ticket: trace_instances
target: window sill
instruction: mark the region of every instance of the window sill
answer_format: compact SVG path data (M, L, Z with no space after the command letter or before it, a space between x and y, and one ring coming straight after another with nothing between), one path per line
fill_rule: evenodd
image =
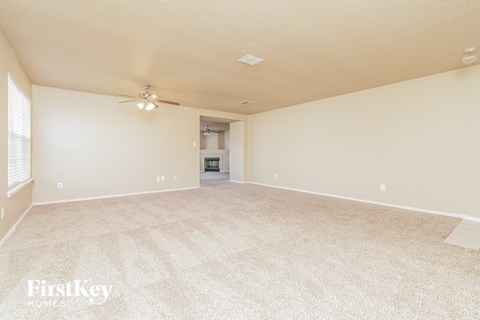
M7 195L8 198L10 198L19 191L23 189L25 187L33 182L34 180L35 179L31 178L30 179L8 190Z

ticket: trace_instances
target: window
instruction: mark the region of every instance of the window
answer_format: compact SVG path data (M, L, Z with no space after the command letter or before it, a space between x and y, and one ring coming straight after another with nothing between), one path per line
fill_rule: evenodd
M8 78L8 189L14 188L31 179L31 102L15 83L9 73Z

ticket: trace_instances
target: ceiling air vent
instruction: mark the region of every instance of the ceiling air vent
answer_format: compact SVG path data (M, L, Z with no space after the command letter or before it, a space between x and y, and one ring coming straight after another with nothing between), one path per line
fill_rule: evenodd
M251 101L245 100L238 103L241 105L248 105L254 103Z
M260 63L264 61L264 59L253 56L253 55L248 54L238 59L238 61L252 66Z

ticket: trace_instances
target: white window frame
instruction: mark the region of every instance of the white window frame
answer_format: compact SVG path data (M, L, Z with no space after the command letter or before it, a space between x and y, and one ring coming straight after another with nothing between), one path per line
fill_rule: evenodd
M8 189L7 196L10 198L17 192L22 189L33 181L31 170L32 165L31 138L31 121L32 117L31 101L22 89L17 84L11 74L8 73L7 89L8 103L8 168L7 179ZM28 162L22 165L27 167L23 175L21 173L18 181L12 181L12 162L15 162L17 166L19 161L12 161L12 158L17 159L12 154L12 135L16 135L22 139L20 151L23 155L24 148L27 147L27 156ZM13 112L20 113L20 117L16 120L20 122L21 133L13 132L12 122L13 120ZM17 101L15 106L12 101L12 94L11 90L17 91ZM22 108L20 112L18 110L18 108Z

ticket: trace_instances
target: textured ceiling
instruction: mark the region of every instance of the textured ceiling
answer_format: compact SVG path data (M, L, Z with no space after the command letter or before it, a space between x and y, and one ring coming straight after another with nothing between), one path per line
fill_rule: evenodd
M1 0L0 5L0 27L35 84L112 95L119 93L134 95L141 91L143 82L150 82L163 99L177 101L183 105L249 114L463 67L461 60L464 47L480 46L480 1L476 0L401 0L362 1L354 0L320 1L316 0L245 0L241 1L117 0L56 0L33 1ZM237 59L248 53L264 58L265 62L254 67L239 63ZM241 100L252 100L253 104L246 106L237 105Z

